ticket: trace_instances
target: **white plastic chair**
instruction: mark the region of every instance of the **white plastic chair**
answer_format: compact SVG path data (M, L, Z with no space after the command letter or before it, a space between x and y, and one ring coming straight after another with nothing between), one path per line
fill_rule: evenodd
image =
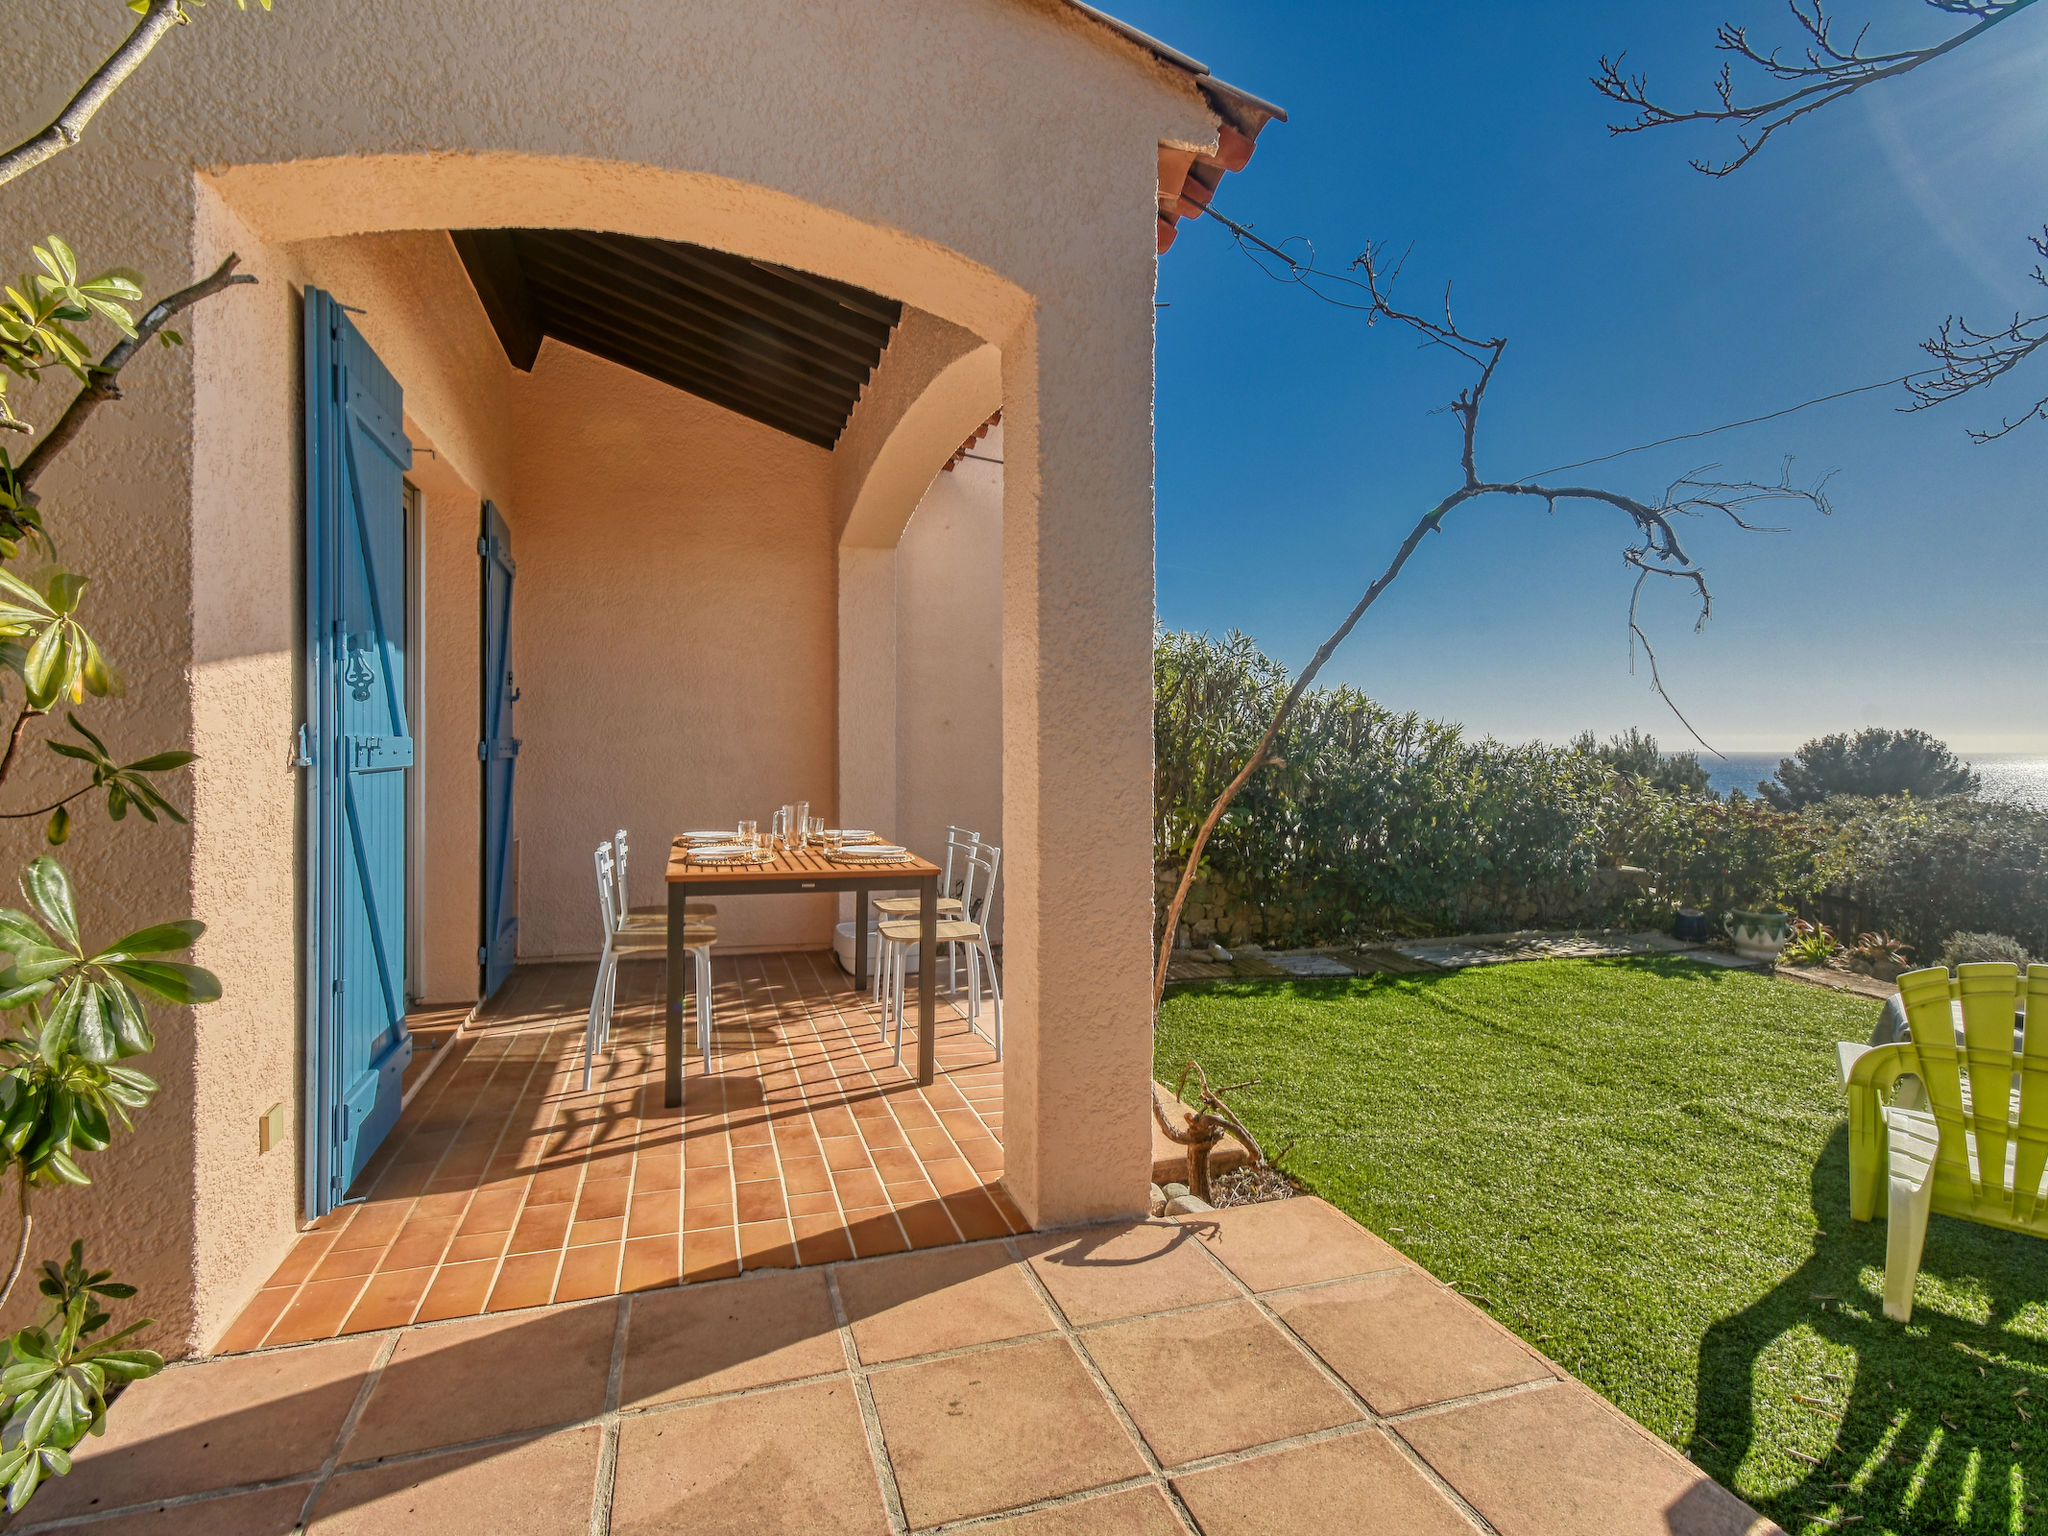
M583 1088L589 1089L595 1057L608 1046L614 1002L618 960L627 956L649 957L666 954L667 926L621 929L617 918L621 891L616 876L613 844L604 841L597 846L594 857L604 938L586 1028ZM711 982L711 949L718 934L714 923L689 920L684 935L695 970L698 999L697 1015L699 1051L708 1061L712 1021Z
M956 854L964 866L968 853L981 842L978 832L949 825L946 858L937 909L940 920L965 917L964 887L968 875L963 867L961 882L955 880ZM894 919L916 921L920 912L920 898L915 896L874 897L872 904L877 924ZM946 944L949 995L957 995L957 971L958 945ZM872 975L872 996L878 1007L883 1001L883 967L877 964Z
M1002 1059L1002 1003L999 980L985 923L992 906L1001 857L1001 848L978 842L968 851L961 898L964 916L940 919L935 926L935 943L962 945L968 958L968 1024L992 1043L997 1061ZM896 1065L901 1066L908 954L920 940L920 921L883 921L878 930L883 943L882 969L887 975L887 990L883 1006L882 1037L886 1044L893 1021ZM981 1027L983 968L992 1002L993 1033Z
M629 908L630 894L628 875L628 830L620 827L612 838L615 854L615 885L614 906L616 914L615 928L620 931L655 928L665 933L667 922L667 904ZM714 902L690 899L685 905L688 918L716 918L718 909Z

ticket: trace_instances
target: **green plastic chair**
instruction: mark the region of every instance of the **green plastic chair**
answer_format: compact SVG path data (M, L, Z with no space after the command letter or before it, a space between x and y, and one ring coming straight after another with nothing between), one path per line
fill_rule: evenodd
M1886 1316L1909 1322L1929 1214L1935 1212L2031 1235L2048 1237L2048 1192L2042 1185L2048 1162L2048 964L2023 971L2009 962L1962 965L1954 976L1941 967L1908 972L1898 979L1912 1040L1881 1046L1838 1044L1838 1061L1848 1095L1851 1214L1856 1221L1873 1219L1881 1191L1888 1189L1888 1234L1884 1299ZM2021 1010L2040 1027L2024 1030L2023 1045L2016 1044L2015 1012Z

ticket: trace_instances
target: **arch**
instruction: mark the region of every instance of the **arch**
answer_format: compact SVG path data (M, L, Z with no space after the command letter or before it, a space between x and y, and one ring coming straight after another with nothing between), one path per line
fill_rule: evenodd
M1026 319L1033 304L1027 292L1008 279L948 247L768 187L703 172L674 170L637 162L500 152L468 154L426 153L316 158L225 166L200 174L260 237L276 244L393 230L522 227L590 229L694 243L838 279L900 300L998 343Z

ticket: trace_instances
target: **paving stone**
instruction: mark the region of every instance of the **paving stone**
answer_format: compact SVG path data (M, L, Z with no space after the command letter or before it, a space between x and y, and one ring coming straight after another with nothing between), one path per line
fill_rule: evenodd
M1287 1338L1248 1301L1198 1311L1130 1320L1085 1332L1084 1345L1163 1465L1170 1467L1351 1422L1360 1417L1347 1400Z
M1583 1387L1573 1383L1505 1396L1400 1422L1398 1432L1504 1536L1580 1536L1592 1530L1610 1536L1782 1536L1779 1529Z
M642 1295L633 1299L622 1380L622 1400L628 1407L709 1395L844 1370L845 1362L823 1270L767 1271L738 1280Z
M1023 1274L1000 1244L919 1251L844 1265L835 1270L835 1280L861 1359L869 1364L1052 1331L1057 1323Z
M1286 1200L1231 1208L1179 1219L1252 1290L1263 1291L1324 1281L1406 1266L1408 1262L1399 1252L1321 1200L1309 1195Z
M1066 1341L1057 1337L1000 1346L992 1350L876 1372L868 1380L909 1522L916 1527L993 1512L1137 1476L1146 1471L1144 1461Z
M1428 1404L1550 1377L1550 1369L1511 1335L1428 1276L1410 1269L1278 1295L1270 1302L1279 1316L1380 1414L1395 1414Z
M1262 1536L1283 1531L1289 1536L1472 1536L1473 1526L1378 1430L1370 1430L1253 1458L1174 1480L1174 1485L1207 1536ZM1597 1520L1583 1527L1578 1536L1606 1530Z
M1240 1293L1199 1250L1188 1228L1173 1221L1116 1224L1021 1239L1017 1246L1071 1322L1083 1325L1162 1310L1230 1299Z
M780 1536L879 1536L890 1529L852 1382L844 1377L626 1420L621 1426L610 1536L756 1536L772 1532Z
M88 1438L78 1449L73 1473L42 1488L34 1504L37 1519L43 1520L316 1471L327 1456L383 1340L357 1337L299 1348L176 1366L128 1388L109 1417L106 1437Z
M307 1536L445 1536L460 1531L490 1532L494 1536L585 1536L589 1530L601 1431L592 1427L510 1444L341 1472L322 1490Z

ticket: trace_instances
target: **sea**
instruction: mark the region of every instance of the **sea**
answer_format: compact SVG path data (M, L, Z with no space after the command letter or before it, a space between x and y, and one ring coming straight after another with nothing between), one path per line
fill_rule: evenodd
M2048 809L2048 755L1983 753L1971 755L1960 753L1981 776L1984 797ZM1733 788L1755 797L1758 783L1772 776L1780 762L1791 750L1765 754L1731 754L1721 759L1701 752L1701 764L1709 770L1712 790L1725 797Z

